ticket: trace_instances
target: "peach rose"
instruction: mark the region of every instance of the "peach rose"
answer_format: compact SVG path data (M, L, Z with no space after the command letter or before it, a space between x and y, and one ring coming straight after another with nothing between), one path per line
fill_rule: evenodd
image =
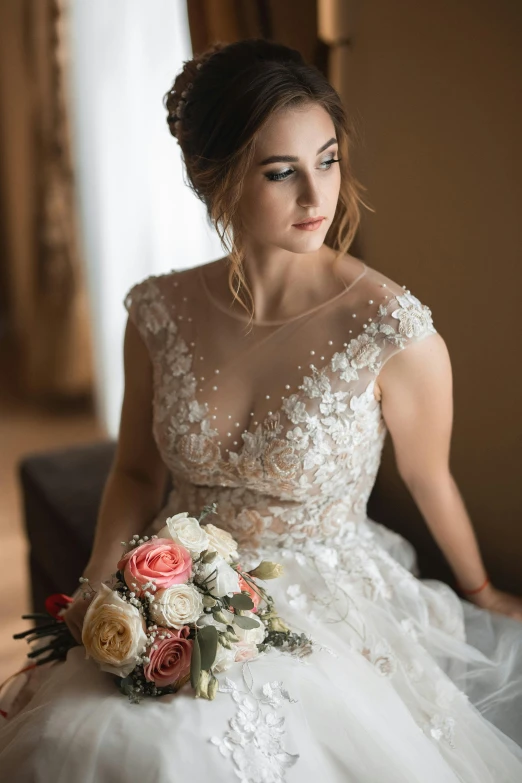
M126 586L140 597L144 593L143 585L151 581L159 588L167 588L175 584L181 584L187 582L192 573L192 559L188 550L176 542L167 539L156 538L151 540L132 550L122 557L116 567L123 572Z
M86 658L90 657L97 662L103 670L125 678L136 667L138 655L144 652L146 645L145 621L136 607L123 600L118 594L103 583L86 611L82 631L82 641L86 651Z
M190 673L190 669L193 641L187 638L190 630L185 626L177 631L162 628L158 628L159 634L167 636L161 640L158 634L154 643L146 652L151 661L144 666L144 674L146 679L155 683L158 688L176 684L181 681L186 680Z

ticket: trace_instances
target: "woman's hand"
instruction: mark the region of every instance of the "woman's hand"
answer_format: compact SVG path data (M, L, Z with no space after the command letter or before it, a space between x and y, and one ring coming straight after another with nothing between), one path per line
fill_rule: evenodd
M82 631L84 619L87 609L97 593L81 584L73 594L73 601L61 615L63 620L69 629L75 640L81 645L82 643ZM83 598L83 593L88 593L88 598ZM97 585L93 585L95 591Z
M517 620L522 621L522 598L497 589L488 584L488 590L484 594L480 593L470 596L464 596L464 598L480 607L503 614Z

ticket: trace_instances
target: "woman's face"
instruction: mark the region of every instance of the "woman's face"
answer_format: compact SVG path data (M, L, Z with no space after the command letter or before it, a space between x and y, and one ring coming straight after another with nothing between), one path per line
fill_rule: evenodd
M318 104L310 104L302 107L283 110L274 115L260 133L256 145L254 161L244 180L244 187L239 206L239 214L245 233L246 242L257 249L270 246L300 254L314 252L320 248L334 217L340 189L340 171L338 161L338 149L334 125L328 113ZM325 218L311 230L296 228L296 223L315 217Z

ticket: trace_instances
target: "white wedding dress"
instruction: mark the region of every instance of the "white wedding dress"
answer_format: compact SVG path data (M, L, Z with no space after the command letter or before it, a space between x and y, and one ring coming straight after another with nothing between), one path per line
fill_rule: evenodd
M228 310L215 298L198 267L151 277L133 287L124 301L148 348L154 366L154 435L160 452L173 477L174 489L146 533L158 532L167 517L183 510L197 516L203 506L216 501L218 515L206 518L230 531L239 542L243 566L249 567L264 557L284 564L284 576L265 584L287 624L316 641L312 654L303 657L273 649L247 664L236 663L218 676L220 688L214 702L194 698L189 684L177 694L131 704L78 646L69 652L67 660L20 676L3 699L8 716L0 730L0 780L24 783L226 783L238 779L247 783L452 783L515 783L522 780L522 623L475 607L442 582L419 578L414 548L402 537L366 516L366 507L376 476L387 431L373 387L383 364L399 351L435 333L430 310L404 287L359 261L360 271L343 291L323 304L282 323L259 323L246 335L246 314Z

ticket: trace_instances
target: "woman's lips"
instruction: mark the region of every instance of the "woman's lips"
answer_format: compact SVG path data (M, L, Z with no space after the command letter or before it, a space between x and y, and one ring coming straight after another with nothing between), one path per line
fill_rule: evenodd
M301 230L312 231L318 229L321 225L325 217L321 217L311 222L297 224L293 224L293 228L294 227Z

